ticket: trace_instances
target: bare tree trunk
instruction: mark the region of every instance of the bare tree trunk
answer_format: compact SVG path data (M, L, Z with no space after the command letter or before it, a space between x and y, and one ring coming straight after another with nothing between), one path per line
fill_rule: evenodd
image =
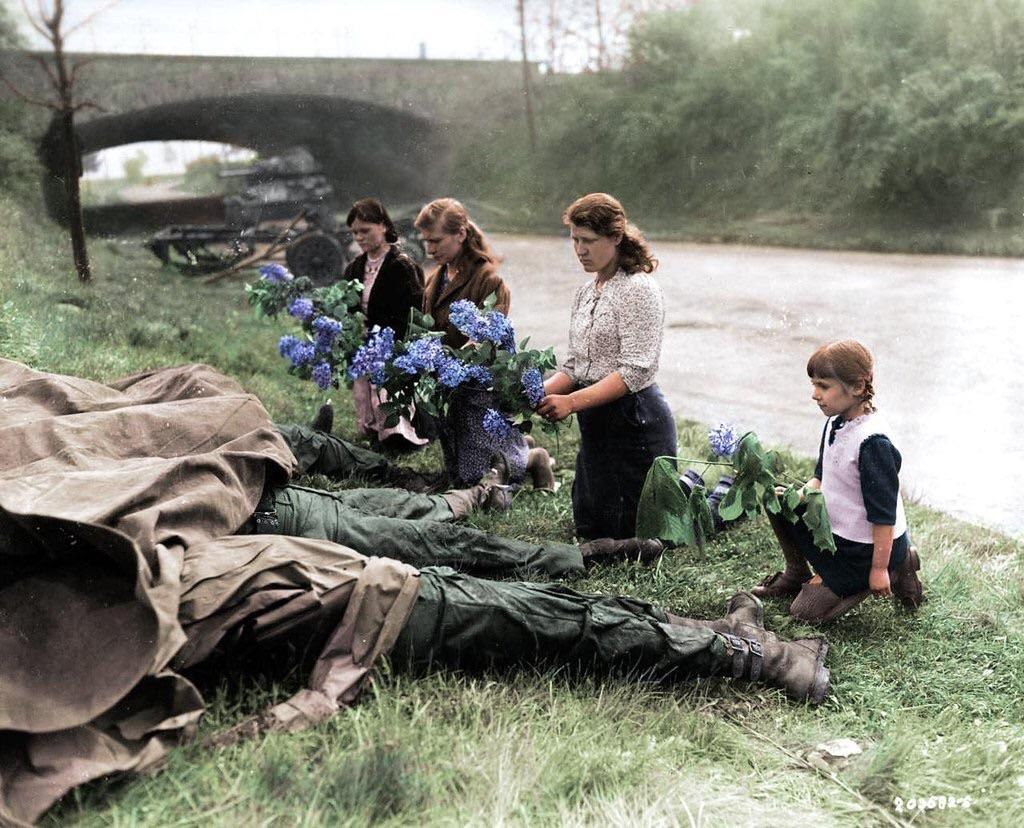
M4 76L0 76L0 80L18 97L30 104L51 110L59 118L60 166L67 197L69 230L76 273L81 282L90 282L91 278L83 221L80 186L81 162L74 122L75 113L86 108L99 108L91 101L76 101L75 90L78 72L89 60L78 61L74 66L70 66L64 47L66 37L83 26L100 11L95 12L73 27L66 28L64 24L64 0L53 0L49 11L43 0L38 0L37 12L33 13L28 7L26 0L21 1L28 24L53 47L52 64L43 55L29 54L46 74L53 93L53 99L40 99L27 95Z
M73 111L66 111L61 114L63 138L65 153L65 181L68 199L68 209L69 231L75 267L78 279L84 283L92 280L88 256L80 191L80 158L74 126Z
M525 13L525 0L517 0L517 9L519 22L521 47L523 80L523 90L528 130L531 149L535 151L537 147L537 138L533 107L530 71L530 67L528 58Z
M556 29L557 25L557 15L556 4L557 0L549 0L548 19L548 36L547 41L548 63L548 74L554 73L557 60Z
M77 138L74 127L74 116L76 109L74 98L74 81L68 70L68 64L64 49L64 34L62 30L64 8L62 0L56 0L53 15L47 22L53 48L64 149L64 172L68 203L69 231L77 277L82 282L92 281L84 227L80 188L81 164Z
M597 59L597 69L604 70L607 64L606 47L603 28L602 17L601 0L594 0L595 18L598 54Z

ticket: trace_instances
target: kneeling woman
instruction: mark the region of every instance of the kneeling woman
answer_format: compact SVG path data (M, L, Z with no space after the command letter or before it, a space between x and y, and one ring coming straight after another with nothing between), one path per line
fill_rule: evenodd
M393 328L397 339L405 338L411 309L419 309L422 303L424 278L422 268L397 247L398 236L389 214L380 202L371 198L364 198L354 203L347 217L347 223L356 242L363 252L345 270L344 279L363 282L361 306L371 330L374 326ZM410 421L403 417L394 427L388 427L380 408L384 392L372 385L366 377L354 381L353 390L359 429L364 436L376 437L377 441L416 446L424 445L428 441L417 434Z
M566 210L562 219L569 228L575 253L586 273L595 275L577 291L571 316L568 357L558 372L548 379L538 413L552 421L578 414L581 438L572 497L577 536L584 538L634 536L638 500L647 472L656 456L677 454L675 419L654 380L659 363L664 323L663 293L651 274L658 265L642 235L628 220L621 204L608 194L596 193L581 197Z

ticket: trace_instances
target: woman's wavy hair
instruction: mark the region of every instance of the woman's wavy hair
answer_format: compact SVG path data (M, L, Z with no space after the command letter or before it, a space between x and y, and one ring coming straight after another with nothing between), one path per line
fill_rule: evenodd
M364 198L354 202L348 214L346 221L347 226L351 227L355 220L360 220L364 222L375 224L382 224L386 227L385 240L390 243L396 243L399 237L391 218L381 202L373 198Z
M650 274L658 267L659 262L653 255L645 238L638 228L629 222L624 209L619 201L606 193L592 193L575 200L563 213L563 223L567 226L585 227L601 236L611 237L621 233L621 239L617 246L618 262L620 268L628 274L642 272Z
M874 360L869 350L859 342L850 339L833 342L819 347L810 357L807 364L807 375L812 379L832 379L840 382L851 394L861 380L864 384L864 392L859 396L871 411L875 410L872 400L874 396L873 379Z
M447 234L457 234L461 229L466 229L466 236L459 255L453 264L460 273L469 274L483 264L494 264L500 261L500 257L495 252L478 226L469 218L467 210L461 202L452 198L440 198L430 202L421 209L414 223L417 229L428 232L438 229Z

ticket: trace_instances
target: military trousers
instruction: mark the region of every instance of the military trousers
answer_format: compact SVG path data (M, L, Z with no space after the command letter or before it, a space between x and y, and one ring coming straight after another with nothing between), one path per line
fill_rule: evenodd
M272 490L270 500L276 514L279 534L331 540L369 556L390 557L417 567L447 566L459 571L493 577L563 578L583 575L583 559L578 546L551 541L532 542L515 539L452 523L453 515L443 496L417 494L399 489L369 488L330 493L294 485L286 485Z
M562 585L484 580L443 567L422 568L419 593L414 609L391 654L396 667L422 672L438 666L468 670L519 666L564 667L581 674L625 675L657 682L721 674L732 668L722 637L706 627L687 627L668 624L665 612L633 598L580 593Z

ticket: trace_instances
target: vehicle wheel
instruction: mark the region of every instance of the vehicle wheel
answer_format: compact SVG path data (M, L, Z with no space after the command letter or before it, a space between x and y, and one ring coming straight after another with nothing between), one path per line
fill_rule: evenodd
M286 249L286 262L289 269L295 276L307 276L317 286L328 285L341 278L346 262L345 254L339 242L331 236L319 231L315 231L299 237Z

